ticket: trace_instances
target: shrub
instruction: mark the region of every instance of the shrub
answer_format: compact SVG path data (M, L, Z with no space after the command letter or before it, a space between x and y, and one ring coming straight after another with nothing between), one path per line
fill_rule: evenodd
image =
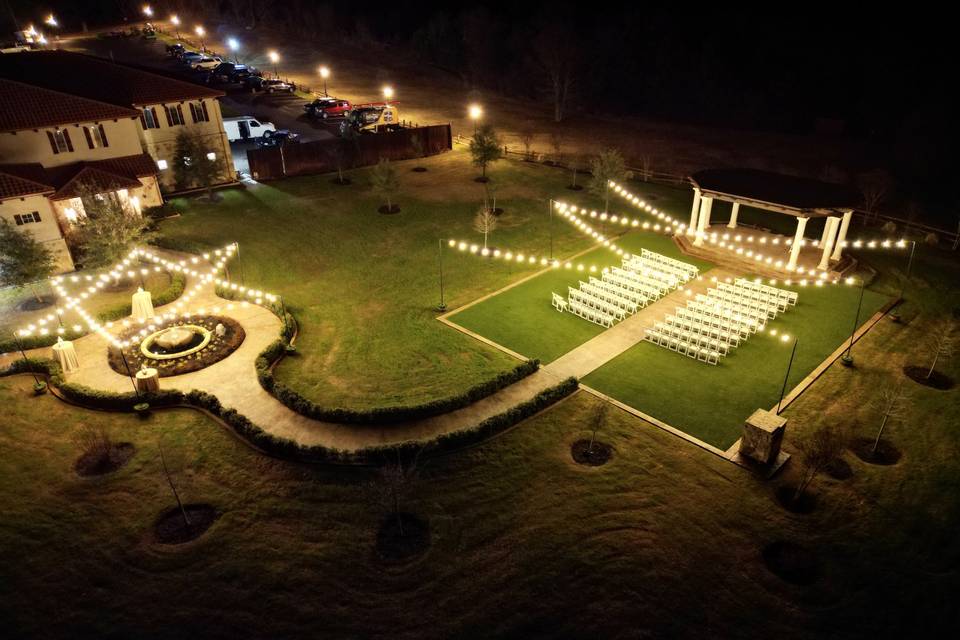
M882 226L882 230L886 233L890 234L895 233L897 229L897 225L892 221L886 221Z
M937 246L939 241L939 236L934 232L930 232L925 235L924 241L926 245L933 246Z

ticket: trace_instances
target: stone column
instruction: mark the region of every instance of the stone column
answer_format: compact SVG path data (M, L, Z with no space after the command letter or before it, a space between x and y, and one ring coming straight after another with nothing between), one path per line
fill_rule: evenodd
M705 230L709 222L710 209L712 204L712 198L704 196L701 196L699 218L697 228L697 234L693 244L696 246L703 246Z
M690 219L690 223L687 229L687 235L692 235L696 232L698 221L698 214L701 198L700 189L695 187Z
M843 243L845 242L846 236L852 217L852 210L848 210L843 215L841 222L839 231L836 239L833 253L830 259L836 261L841 259L842 255Z
M735 229L737 226L737 222L740 205L740 202L734 202L732 206L731 217L728 223L728 228Z
M808 218L802 216L797 218L797 227L793 243L791 247L789 260L787 266L788 271L796 268L802 242L804 237L804 233Z
M827 222L824 233L824 239L821 244L822 254L821 260L817 267L825 271L829 266L830 255L833 249L834 242L840 222L840 218L831 216L827 218Z

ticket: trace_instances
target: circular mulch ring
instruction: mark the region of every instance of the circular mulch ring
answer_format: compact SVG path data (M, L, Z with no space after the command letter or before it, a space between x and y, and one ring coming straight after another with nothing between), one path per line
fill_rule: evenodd
M603 442L598 441L594 441L591 451L589 439L580 439L573 443L571 447L571 455L574 461L580 464L590 466L602 466L612 458L614 450L612 446Z
M816 498L812 493L805 492L795 499L796 487L788 485L778 487L775 493L777 501L783 508L792 513L803 515L811 513L814 509L816 505Z
M342 180L338 178L334 178L331 182L332 183L339 186L347 186L352 184L352 180L348 178L343 178Z
M826 466L825 471L827 475L831 478L839 481L843 481L847 480L853 476L853 469L847 461L841 458L838 458Z
M644 198L648 201L655 201L659 199L660 197L659 195L650 193L646 193Z
M761 553L764 564L768 570L782 580L789 583L803 586L812 584L818 579L820 572L819 563L814 552L796 543L787 541L776 541L763 548Z
M927 376L929 369L917 366L904 366L903 373L912 380L917 383L933 389L944 391L952 389L955 384L954 380L950 377L940 372L934 371L928 378Z
M583 190L583 186L581 185L574 185L572 184L565 187L569 190L575 191L579 191Z
M388 207L385 205L383 205L378 208L378 213L386 215L393 215L399 213L401 210L400 206L395 204Z
M851 442L850 447L851 451L861 460L869 464L888 466L896 464L902 456L901 451L888 441L881 439L874 452L874 446L875 440L867 438L856 438Z
M35 296L31 296L19 303L16 308L20 311L35 311L50 307L55 303L55 298L52 296L42 296L39 301Z
M132 457L137 449L132 443L123 442L112 444L107 456L99 452L89 452L82 455L75 461L74 470L80 477L87 477L103 475L114 472L124 466Z
M382 522L378 530L376 538L376 553L383 560L394 562L409 560L422 554L429 548L431 541L429 523L414 514L402 513L398 515L403 527L403 535L400 534L400 523L397 515L391 515Z
M140 349L139 341L122 350L131 371L135 373L143 365L157 369L160 377L169 377L197 371L222 360L239 348L245 337L245 332L238 322L227 316L194 316L149 326L154 326L154 330L148 330L148 334L170 326L199 325L211 331L211 340L204 348L195 353L178 358L166 359L155 359L144 356ZM108 350L108 361L111 368L121 375L129 375L120 350L111 346ZM136 324L120 334L119 338L122 342L139 336L143 326ZM223 337L216 335L215 328L221 322L227 331Z
M490 178L488 177L483 176L479 176L474 178L474 181L480 183L485 183L489 182Z
M498 217L504 213L504 209L500 207L496 207L494 208L489 210L493 215Z
M411 171L421 173L429 171L426 167L418 166L411 169L413 170Z
M211 505L205 504L191 504L183 506L189 524L184 522L183 513L179 507L174 507L162 513L154 525L154 532L155 540L161 544L175 545L189 542L198 538L212 525L219 515Z

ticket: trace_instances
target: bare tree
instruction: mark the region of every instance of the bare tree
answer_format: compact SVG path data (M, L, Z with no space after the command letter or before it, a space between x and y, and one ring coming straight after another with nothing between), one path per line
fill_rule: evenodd
M871 404L879 413L881 418L879 428L871 452L875 454L886 426L891 422L904 420L909 410L910 401L903 391L902 384L898 382L893 386L889 386L883 389L879 395L874 398Z
M580 53L578 46L579 39L572 29L560 21L553 20L542 27L534 39L532 48L534 65L542 74L546 82L547 93L553 108L554 122L561 122L564 118L567 104L578 73Z
M804 466L800 481L793 495L793 501L796 502L808 488L815 478L831 464L840 458L846 446L848 439L848 434L845 429L830 425L822 425L813 434L797 443L799 454Z
M609 201L610 181L621 182L626 178L626 170L624 160L619 151L612 149L607 149L591 162L592 177L590 183L589 190L594 196L604 199L604 212L609 212Z
M551 147L554 153L554 162L559 165L562 161L562 153L564 140L561 132L552 132L550 136Z
M158 443L158 446L164 474L172 492L182 516L185 528L189 529L191 525L189 518L183 505L171 475L167 466L162 443Z
M373 169L370 175L372 190L386 200L386 206L388 214L395 211L392 200L400 188L399 178L395 169L388 159L382 157L379 162Z
M88 461L91 468L105 468L109 463L113 447L112 441L108 433L102 426L96 427L89 425L83 425L78 432L74 434L73 441Z
M873 215L877 215L877 208L886 200L893 188L893 179L886 171L878 170L869 172L860 174L857 179L857 185L863 197L865 210Z
M378 469L375 478L365 486L368 494L374 502L388 508L395 519L401 536L405 535L402 517L402 508L405 501L413 492L419 479L418 460L422 449L418 451L408 463L404 465L399 449L396 449L396 462L388 462Z
M524 150L525 159L529 160L532 159L532 145L534 138L534 133L528 129L522 129L518 136Z
M496 229L498 222L497 218L493 212L484 206L475 216L473 225L475 230L484 235L484 249L487 249L487 242L488 234L492 232Z
M608 402L602 401L593 414L591 421L591 436L587 451L587 455L592 455L597 432L601 427L605 423L608 411Z
M641 168L641 179L645 182L649 182L652 176L652 156L644 154L639 157Z
M926 380L931 378L940 359L947 359L954 355L957 346L956 325L952 319L948 318L940 321L927 336L927 351L932 359L931 365L926 375Z

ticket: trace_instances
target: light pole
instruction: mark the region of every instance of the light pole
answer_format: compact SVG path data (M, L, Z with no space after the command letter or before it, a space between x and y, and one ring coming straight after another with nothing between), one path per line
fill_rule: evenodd
M177 41L180 41L180 36L179 32L180 20L176 14L170 15L170 23L174 26L175 30L175 34Z
M795 337L792 349L781 392L776 411L776 415L780 415L782 403L789 377L797 347L798 341L798 337ZM789 339L789 336L785 335L780 339L785 342Z
M143 6L142 11L144 15L148 20L153 17L153 11L150 5L148 4Z
M549 236L550 240L549 249L549 256L550 260L553 260L554 242L553 234L554 202L551 198L548 203L549 209Z
M478 133L477 132L478 122L483 116L483 111L482 107L478 104L475 103L468 106L468 112L469 118L473 121L474 127L474 134Z
M858 304L847 350L846 351L841 360L845 366L851 366L853 362L852 354L851 354L856 330L859 323L859 318L861 310L865 287L865 279L861 277L860 280L860 291ZM847 282L852 285L853 279L851 277Z
M916 246L916 241L910 239L911 247L905 276L902 278L901 285L901 289L898 297L902 300L906 285L909 280L911 273L913 259Z
M328 97L329 95L327 87L327 81L330 75L330 70L327 66L323 65L318 68L319 74L323 80L323 84L324 96Z
M275 77L279 80L278 66L277 66L280 59L278 52L274 50L268 51L268 57L271 62L274 66Z
M140 397L140 393L135 380L134 375L131 371L127 360L124 352L125 346L129 346L129 343L124 342L120 344L118 348L120 352L123 363L133 386L136 397L139 403Z
M230 50L234 53L235 64L239 64L238 55L238 51L240 44L238 40L234 37L230 37L227 41L228 46Z
M196 35L200 38L201 51L205 53L206 52L204 39L205 33L205 29L199 25L195 27L195 31Z
M35 390L39 391L41 388L41 382L36 374L33 370L33 367L26 354L19 336L19 332L15 330L13 333L16 344L23 358L24 362L35 381Z
M443 262L443 246L444 242L443 238L438 238L438 250L439 278L440 300L437 310L443 312L446 310L446 306L444 296Z
M386 102L388 102L393 98L394 94L394 90L391 85L387 85L382 88L382 92Z

